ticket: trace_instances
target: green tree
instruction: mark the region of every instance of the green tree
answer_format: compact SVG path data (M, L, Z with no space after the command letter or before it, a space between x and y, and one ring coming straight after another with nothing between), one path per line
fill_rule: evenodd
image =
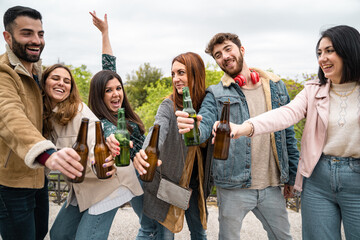
M159 106L164 99L172 93L171 78L172 77L166 77L159 80L155 83L151 83L150 85L145 87L145 91L146 90L148 95L147 96L146 101L141 106L136 109L136 111L140 118L143 122L145 126L147 133L149 128L153 125L155 118L156 113ZM169 79L170 81L170 86L169 83Z
M88 70L86 65L82 65L79 67L74 67L70 65L69 67L75 80L76 85L79 91L82 101L86 103L87 105L88 101L88 98L90 86L90 81L92 77L92 73Z
M161 70L155 67L151 67L149 63L145 63L139 67L139 69L131 74L127 74L126 78L127 80L125 85L125 89L129 100L131 104L134 109L138 108L146 102L146 98L148 94L146 87L155 82L159 80L163 75Z
M220 70L219 66L216 64L207 63L205 71L206 73L206 87L208 87L211 85L217 84L219 83L221 78L223 75L224 74L222 70Z
M291 100L295 98L295 97L304 87L305 80L306 81L315 79L317 75L315 74L305 74L305 73L301 75L303 79L304 80L300 81L297 79L293 80L288 78L284 79L282 79L284 82L288 91ZM294 126L295 136L298 141L297 144L299 151L301 148L301 141L302 133L307 119L303 119L296 124Z

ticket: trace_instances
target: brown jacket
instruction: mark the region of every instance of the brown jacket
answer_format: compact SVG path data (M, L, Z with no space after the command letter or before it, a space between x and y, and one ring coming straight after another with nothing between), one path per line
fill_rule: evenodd
M41 92L39 87L35 81L8 46L6 46L7 52L0 56L0 185L19 188L42 188L44 185L44 167L35 161L36 157L48 149L55 148L54 144L44 138L41 133L42 129L42 112L43 106ZM39 60L34 66L37 76L41 78L41 63Z

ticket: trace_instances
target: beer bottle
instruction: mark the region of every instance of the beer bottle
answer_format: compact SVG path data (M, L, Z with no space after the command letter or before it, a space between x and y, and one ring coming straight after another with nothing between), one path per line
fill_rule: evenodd
M107 172L112 170L112 167L103 168L103 164L105 163L105 159L109 156L109 150L105 142L105 141L101 124L100 120L95 122L96 142L94 148L95 165L96 173L97 177L100 179L106 179L112 177L106 175Z
M118 167L128 166L130 163L130 135L127 129L126 124L125 116L125 112L124 108L119 108L118 111L117 129L115 132L115 137L116 139L119 143L120 150L120 154L115 157L115 165Z
M160 126L161 125L155 124L153 128L152 134L150 140L149 145L146 147L145 152L148 158L145 160L150 164L149 167L144 167L147 172L147 173L143 175L140 175L140 179L145 182L150 182L152 181L154 177L158 159L159 154L158 145L158 143Z
M216 131L216 135L215 139L213 156L217 159L226 160L228 157L229 148L230 144L230 126L229 122L230 108L230 102L228 102L230 101L224 102L221 115L220 122Z
M183 111L188 113L189 114L189 118L193 118L194 120L194 125L193 129L190 129L190 131L184 134L184 138L185 144L186 146L190 146L199 145L200 143L199 134L199 130L197 126L197 122L196 113L193 107L188 87L184 87L182 88L183 92Z
M80 163L82 164L83 168L82 175L81 177L77 177L74 179L68 178L68 181L75 183L80 183L84 181L86 171L88 156L87 134L88 129L89 119L87 118L82 118L81 126L80 126L76 142L74 144L72 147L79 155L81 158Z

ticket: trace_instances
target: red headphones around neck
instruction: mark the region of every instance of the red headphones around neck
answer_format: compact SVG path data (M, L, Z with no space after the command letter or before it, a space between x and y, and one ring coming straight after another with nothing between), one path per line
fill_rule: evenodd
M240 87L246 85L247 82L245 77L241 74L237 75L234 79L234 80ZM259 77L259 73L251 69L249 69L250 71L250 75L252 83L254 84L258 83L260 79Z

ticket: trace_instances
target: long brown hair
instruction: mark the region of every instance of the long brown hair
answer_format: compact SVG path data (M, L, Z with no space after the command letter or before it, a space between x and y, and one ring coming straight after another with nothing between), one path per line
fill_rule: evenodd
M203 61L199 55L195 53L191 52L187 52L177 56L173 59L172 64L173 65L175 61L185 65L186 74L187 74L188 85L194 109L198 112L204 97L205 97L205 66ZM170 94L170 99L172 99L174 103L174 109L183 109L183 97L178 93L176 89L173 84L173 92L171 96Z
M96 116L100 119L106 119L113 123L116 127L117 123L117 116L113 115L109 110L104 102L105 89L107 82L115 78L119 81L123 90L123 99L121 107L125 109L125 118L130 121L135 123L139 126L141 134L145 134L145 128L140 118L133 110L127 98L126 92L125 92L122 80L120 76L116 73L112 71L108 70L103 70L94 75L91 81L88 102L90 108ZM129 124L127 124L127 127L130 132L134 131Z
M48 138L53 130L52 121L53 120L59 124L63 126L67 125L76 115L78 112L79 105L81 102L80 95L76 85L75 81L71 72L69 68L64 65L60 64L55 64L45 69L40 84L42 88L43 96L44 108L43 117L43 133L46 138ZM45 88L47 79L52 71L58 68L62 68L66 70L69 74L71 79L71 84L70 95L63 101L56 104L58 108L56 114L53 110L50 97L46 93Z

